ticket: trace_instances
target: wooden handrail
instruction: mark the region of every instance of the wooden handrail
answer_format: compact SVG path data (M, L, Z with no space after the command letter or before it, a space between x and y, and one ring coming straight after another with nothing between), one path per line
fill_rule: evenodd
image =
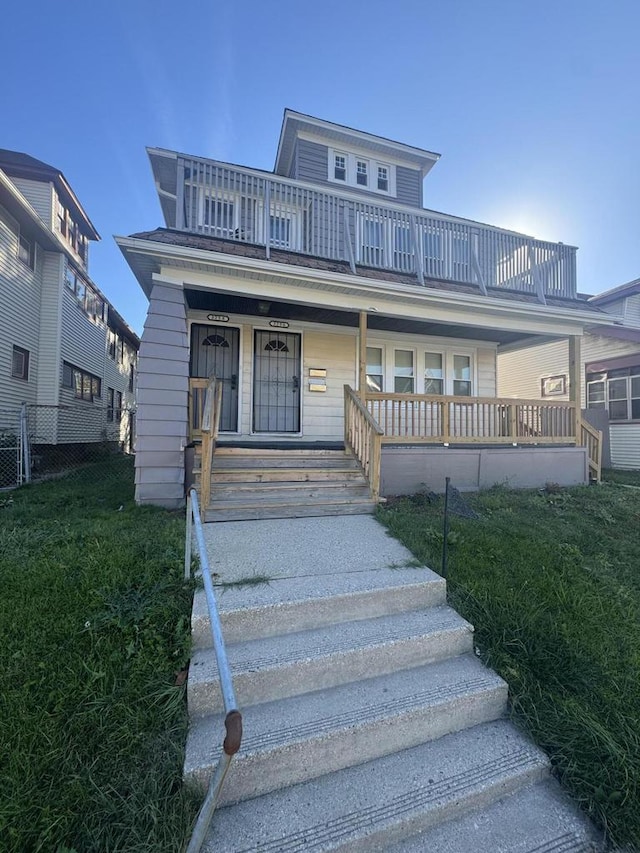
M576 404L566 400L551 401L536 399L505 397L483 397L456 395L434 395L367 391L367 401L374 400L396 400L400 401L411 400L430 402L448 402L470 404L478 403L483 404L514 405L533 405L543 408L576 408Z
M602 431L598 430L585 420L581 420L581 445L587 449L587 454L590 472L598 484L601 480L603 435Z
M352 450L358 460L367 479L373 499L377 502L380 494L381 446L384 433L371 414L350 386L344 385L344 402L345 446Z
M222 382L218 381L215 376L211 376L207 384L202 412L201 429L202 448L201 457L201 511L203 519L210 502L211 492L211 477L213 456L218 435L222 402Z

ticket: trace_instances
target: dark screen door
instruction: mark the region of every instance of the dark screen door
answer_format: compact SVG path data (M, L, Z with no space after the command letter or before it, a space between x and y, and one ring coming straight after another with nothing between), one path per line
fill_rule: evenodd
M238 421L238 385L239 363L239 330L235 328L198 324L193 324L191 330L191 353L190 376L200 378L209 378L212 374L223 383L220 431L237 431Z
M301 335L294 333L286 333L271 331L256 331L254 342L253 432L289 432L298 433L300 429L300 377Z

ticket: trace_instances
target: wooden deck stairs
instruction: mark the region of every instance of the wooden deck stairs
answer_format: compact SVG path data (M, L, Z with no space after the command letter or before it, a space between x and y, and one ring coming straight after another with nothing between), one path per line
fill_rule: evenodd
M368 484L357 460L349 451L330 449L273 449L217 446L213 456L211 480L211 498L205 510L205 521L229 521L372 513L375 507ZM201 475L201 456L196 450L194 470L195 484L200 493Z

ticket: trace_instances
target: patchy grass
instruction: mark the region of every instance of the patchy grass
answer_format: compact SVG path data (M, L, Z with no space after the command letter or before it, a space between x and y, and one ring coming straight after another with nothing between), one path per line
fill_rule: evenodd
M182 756L187 723L183 686L176 686L177 673L185 667L189 654L189 617L192 589L182 580L183 518L174 513L134 506L131 460L116 459L105 480L103 465L92 466L67 478L17 490L0 505L0 667L4 677L0 702L0 740L4 768L0 777L0 835L3 851L175 851L181 847L197 809L197 799L181 785Z
M582 806L616 842L640 848L640 499L638 492L618 485L603 485L598 487L534 491L510 491L500 487L466 498L481 517L477 520L452 517L449 545L449 593L452 604L476 626L476 641L486 661L509 682L513 718L549 753L557 775ZM439 568L442 543L442 500L435 504L420 496L391 502L379 511L379 518L426 564Z
M640 488L640 470L603 469L602 474L602 479L609 484L619 484L636 486Z

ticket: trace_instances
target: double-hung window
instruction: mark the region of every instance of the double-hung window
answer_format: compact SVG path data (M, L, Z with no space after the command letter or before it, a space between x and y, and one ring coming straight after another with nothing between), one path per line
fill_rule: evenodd
M616 368L600 373L588 373L587 390L587 407L592 408L608 408L610 421L640 420L640 364L627 367Z
M467 355L453 355L453 394L459 396L471 396L472 390L471 356Z
M380 347L366 347L366 358L367 362L366 369L366 383L368 392L383 392L384 388L383 349Z
M235 199L231 197L215 197L205 196L203 206L203 223L214 235L224 237L233 237L238 227L237 218L237 205Z
M339 181L346 182L347 178L347 154L337 153L334 153L333 170L333 176L334 180Z
M415 388L414 381L414 354L413 350L401 350L397 349L394 353L394 393L414 393Z
M440 395L444 393L444 371L443 354L438 352L424 352L425 367L424 374L424 393L428 395Z
M368 169L369 165L367 160L357 159L356 162L356 182L358 186L368 186Z
M72 365L63 361L63 371L62 386L73 390L75 398L92 402L97 398L101 398L101 379L98 377Z
M35 264L35 254L33 242L27 238L22 233L19 235L18 256L21 261L30 268L34 270Z

